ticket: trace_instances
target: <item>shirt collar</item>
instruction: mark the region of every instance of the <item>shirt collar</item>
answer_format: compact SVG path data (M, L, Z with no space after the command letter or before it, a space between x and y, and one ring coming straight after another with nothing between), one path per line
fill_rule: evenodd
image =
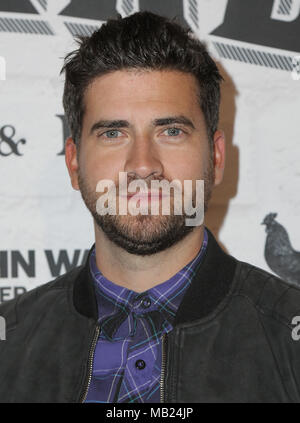
M171 324L175 318L177 310L191 281L195 274L195 270L199 265L204 254L208 240L208 234L204 227L204 236L201 248L196 256L185 266L173 276L165 282L161 283L142 293L138 293L127 288L120 286L106 278L97 267L95 253L95 247L91 252L89 264L92 277L94 283L98 308L98 320L101 326L101 333L106 335L107 339L122 339L126 336L133 336L135 331L136 323L136 316L150 313L154 315L158 313ZM127 318L128 324L122 326L122 338L118 330Z

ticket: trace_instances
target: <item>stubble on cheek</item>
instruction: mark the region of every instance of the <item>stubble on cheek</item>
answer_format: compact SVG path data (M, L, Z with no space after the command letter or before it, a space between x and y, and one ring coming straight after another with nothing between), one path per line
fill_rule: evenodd
M110 214L102 215L97 212L96 205L100 195L96 190L96 185L91 184L80 168L78 172L78 182L82 198L93 217L97 227L101 229L111 241L118 245L130 253L141 255L148 255L153 254L168 248L182 239L195 228L192 226L187 226L185 220L191 217L186 215L183 209L181 214L177 215L174 214L174 199L171 195L170 212L169 216L162 214L162 204L160 204L158 215L152 215L150 205L148 208L148 215L144 214L131 215L127 210L127 215L118 215L118 195L116 199L116 214ZM203 175L204 179L204 213L206 211L212 191L214 175L213 160L208 163ZM196 188L192 196L192 202L194 209L197 205L196 198ZM182 207L184 207L184 202L182 197ZM118 193L117 187L115 192ZM106 203L103 207L107 207Z

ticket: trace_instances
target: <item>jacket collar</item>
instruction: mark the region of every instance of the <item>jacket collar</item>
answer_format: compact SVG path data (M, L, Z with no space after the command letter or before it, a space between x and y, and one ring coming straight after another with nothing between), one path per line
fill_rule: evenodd
M237 260L223 251L215 239L212 233L206 228L208 233L208 243L206 250L202 259L195 270L195 274L190 285L176 314L175 325L190 322L202 318L211 313L228 293L232 282L237 262ZM89 263L91 253L95 245L91 248L84 266L75 280L73 294L74 306L79 313L89 318L97 320L98 316L97 303L92 276L90 272Z

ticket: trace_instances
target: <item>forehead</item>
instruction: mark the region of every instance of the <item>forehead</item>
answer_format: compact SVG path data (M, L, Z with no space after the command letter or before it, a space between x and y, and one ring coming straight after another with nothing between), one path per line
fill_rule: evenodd
M196 78L191 74L178 71L168 70L161 71L147 70L123 70L112 72L108 74L98 77L91 82L86 90L84 95L85 115L108 115L104 117L121 112L127 114L134 109L136 114L150 112L173 113L189 113L189 115L201 113L198 98L198 94L199 90Z

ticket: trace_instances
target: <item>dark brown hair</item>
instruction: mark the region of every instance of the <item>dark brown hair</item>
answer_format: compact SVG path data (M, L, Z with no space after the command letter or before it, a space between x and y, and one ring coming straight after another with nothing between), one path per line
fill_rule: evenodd
M88 85L97 77L117 70L130 69L176 70L189 73L195 76L199 85L199 104L204 115L209 139L212 146L213 135L217 128L219 117L220 93L220 85L222 78L217 67L204 46L189 30L184 28L177 23L166 18L149 12L139 12L125 18L110 19L89 37L78 37L79 48L67 55L61 72L65 72L65 80L63 102L67 121L74 141L78 144L80 140L84 107L83 96Z

